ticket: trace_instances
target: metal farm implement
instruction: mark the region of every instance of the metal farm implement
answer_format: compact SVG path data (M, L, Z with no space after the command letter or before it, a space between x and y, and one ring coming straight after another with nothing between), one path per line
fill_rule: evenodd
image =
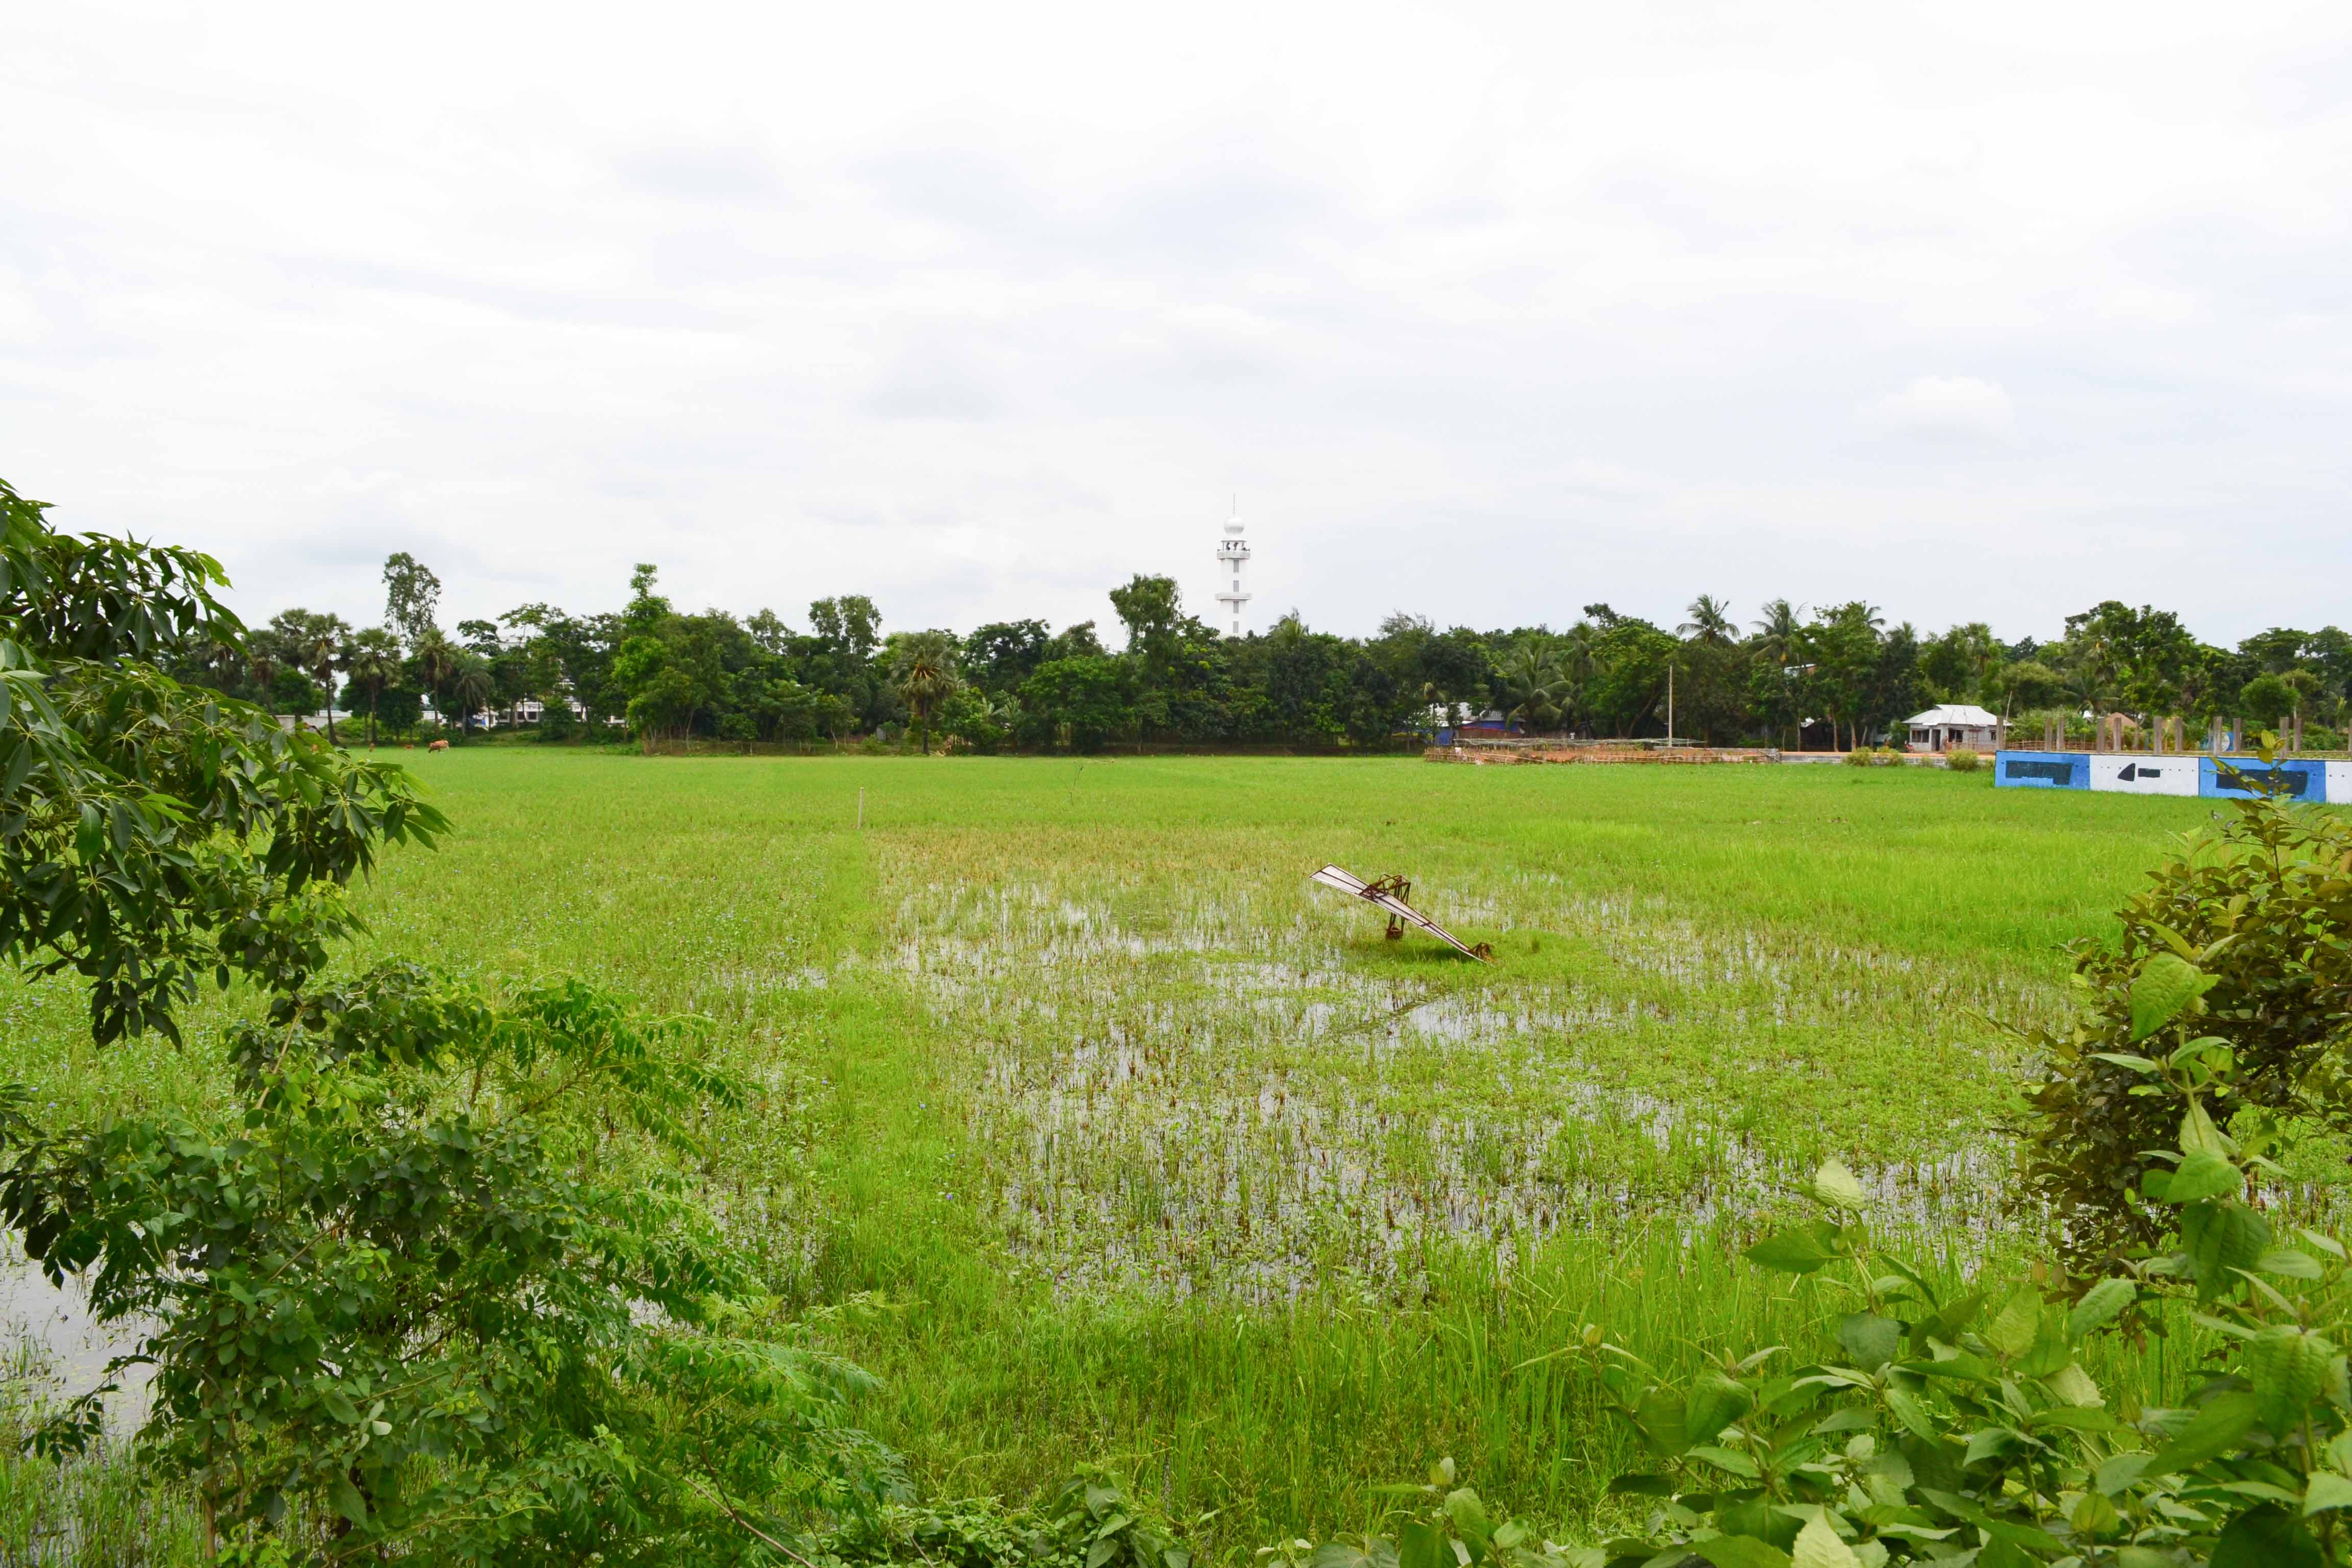
M1416 928L1442 941L1462 953L1482 963L1493 963L1490 943L1465 944L1406 902L1412 884L1400 875L1388 875L1368 882L1334 865L1328 865L1313 874L1311 879L1381 907L1389 913L1386 939L1401 940L1407 926Z

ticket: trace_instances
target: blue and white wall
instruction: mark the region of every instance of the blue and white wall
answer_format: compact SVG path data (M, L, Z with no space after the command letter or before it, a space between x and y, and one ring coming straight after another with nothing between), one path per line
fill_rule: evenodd
M2266 766L2253 758L2168 754L2108 754L2002 750L1994 754L1995 784L2000 787L2052 788L2210 798L2250 798L2256 793L2249 784L2272 770L2277 773L2287 798L2306 802L2352 803L2352 762L2289 759Z

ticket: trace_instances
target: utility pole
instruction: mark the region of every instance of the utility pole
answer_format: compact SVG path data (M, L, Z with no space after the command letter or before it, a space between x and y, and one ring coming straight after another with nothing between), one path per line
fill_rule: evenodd
M1666 739L1669 748L1674 742L1675 697L1675 664L1670 660L1669 665L1669 688L1668 692Z

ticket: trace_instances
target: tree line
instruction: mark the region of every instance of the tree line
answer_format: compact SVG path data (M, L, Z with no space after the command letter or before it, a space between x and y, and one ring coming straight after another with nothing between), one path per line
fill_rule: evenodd
M1193 746L1376 747L1408 742L1454 716L1485 714L1528 731L1604 738L1675 735L1709 743L1845 748L1893 734L1913 712L1943 702L1976 704L2037 733L2054 723L2083 738L2105 713L2305 724L2308 744L2340 745L2352 689L2352 634L2274 627L2225 648L2199 639L2174 612L2108 600L2067 618L2058 638L2002 641L1981 621L1928 635L1860 601L1813 608L1773 598L1743 626L1729 604L1702 594L1671 628L1592 603L1568 627L1447 628L1400 611L1361 639L1311 630L1294 611L1263 633L1230 638L1185 611L1172 578L1139 574L1110 592L1111 626L1088 620L1056 630L1040 618L885 633L880 608L862 594L815 599L799 628L773 613L682 612L659 589L656 567L638 565L621 609L579 616L541 602L442 629L437 576L404 552L386 561L383 624L365 629L301 608L284 610L238 645L187 649L179 674L288 714L340 708L374 739L415 732L430 713L517 720L536 710L535 733L551 741L622 731L648 745L680 741L803 742L859 737L980 750L1095 750L1116 742Z

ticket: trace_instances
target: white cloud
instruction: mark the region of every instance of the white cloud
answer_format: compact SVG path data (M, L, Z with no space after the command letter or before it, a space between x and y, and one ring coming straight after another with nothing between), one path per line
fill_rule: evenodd
M443 570L452 615L494 614L525 599L609 606L645 558L682 602L796 613L821 594L870 592L896 626L1104 616L1103 590L1135 571L1171 571L1205 599L1216 525L1237 489L1255 539L1261 600L1351 630L1399 605L1485 626L1567 616L1594 599L1671 621L1692 595L1869 598L1900 619L1985 618L2019 636L2106 595L2178 605L2210 637L2344 617L2352 360L2352 9L2305 3L1864 4L1739 11L1696 0L1615 8L1511 3L964 6L919 0L819 10L690 0L662 7L413 5L391 28L346 7L93 3L11 18L11 106L0 139L0 474L60 506L59 521L204 544L236 574L242 607L381 612L372 555L409 548Z
M1865 413L1870 422L1880 429L1906 435L2007 441L2016 434L2011 397L2000 384L1975 376L1918 376L1900 390L1877 401Z

